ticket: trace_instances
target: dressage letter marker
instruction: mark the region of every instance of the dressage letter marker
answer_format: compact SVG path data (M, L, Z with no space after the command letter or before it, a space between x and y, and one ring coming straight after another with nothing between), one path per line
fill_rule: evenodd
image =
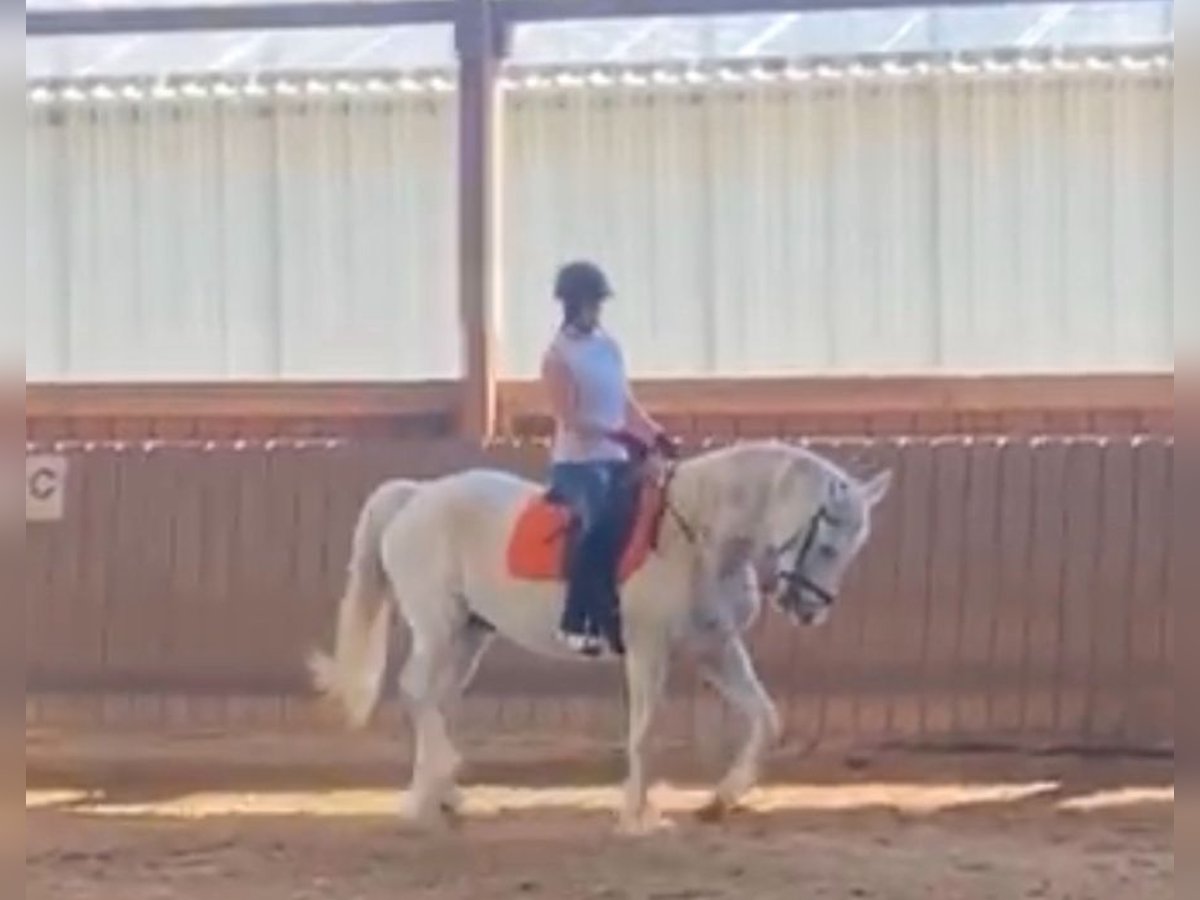
M26 522L48 522L61 520L63 516L65 487L67 472L67 460L61 456L28 456L26 460L25 474L26 514Z

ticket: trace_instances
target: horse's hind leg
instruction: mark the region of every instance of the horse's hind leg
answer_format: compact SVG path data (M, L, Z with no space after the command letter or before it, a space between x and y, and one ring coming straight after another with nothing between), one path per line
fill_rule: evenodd
M477 627L465 621L453 629L418 631L414 626L412 651L401 675L401 687L408 704L415 731L415 756L412 780L406 802L406 815L417 822L433 824L455 805L455 780L462 759L451 738L448 720L487 644L489 635Z
M489 647L495 630L483 620L471 618L457 636L455 644L455 687L446 702L446 714L452 721L458 713L461 699L472 681L484 654ZM461 792L452 780L447 787L440 801L444 812L453 815L458 813L462 804Z

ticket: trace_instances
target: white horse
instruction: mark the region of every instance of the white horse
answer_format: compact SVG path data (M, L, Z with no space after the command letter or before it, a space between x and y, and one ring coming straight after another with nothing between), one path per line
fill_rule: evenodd
M847 567L869 538L871 510L889 491L890 471L862 483L817 454L781 442L756 442L711 452L679 464L667 484L667 505L655 549L621 590L629 721L627 739L628 773L619 827L629 833L645 832L659 821L648 803L645 751L654 711L662 696L672 649L683 646L694 652L704 676L749 719L744 746L704 811L712 818L733 807L755 784L764 752L781 730L777 713L755 670L742 635L757 615L764 593L801 624L820 624L828 615ZM366 725L381 695L392 617L398 610L412 632L411 651L399 680L415 729L415 760L404 812L415 821L432 826L457 809L456 773L462 761L449 736L447 716L468 685L491 638L496 632L536 654L573 658L556 637L565 591L561 584L516 580L506 566L506 548L518 515L542 487L496 470L474 470L427 482L389 481L367 500L356 528L347 590L340 604L334 656L314 654L309 663L318 690L341 703L352 727Z

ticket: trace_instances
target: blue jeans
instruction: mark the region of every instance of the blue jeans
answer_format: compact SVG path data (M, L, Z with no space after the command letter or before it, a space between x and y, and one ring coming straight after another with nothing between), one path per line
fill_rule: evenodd
M564 632L607 637L619 651L620 632L619 617L618 570L627 514L624 502L629 495L628 480L629 464L624 462L591 462L587 463L562 463L553 465L551 483L553 495L572 509L574 520L566 562L567 596L561 625Z

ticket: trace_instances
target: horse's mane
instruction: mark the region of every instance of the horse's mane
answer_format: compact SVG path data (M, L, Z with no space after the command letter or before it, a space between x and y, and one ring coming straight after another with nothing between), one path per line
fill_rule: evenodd
M803 470L814 480L814 488L823 481L827 484L837 481L853 483L853 479L829 459L806 447L776 439L741 441L706 451L685 461L677 471L679 487L690 502L703 508L725 503L748 504L750 509L761 509L768 502L777 478L788 468Z
M805 446L776 439L759 439L755 440L740 441L712 450L695 459L716 463L721 463L733 458L758 456L774 459L785 456L827 476L830 480L839 480L853 484L855 480L850 474L834 461Z

